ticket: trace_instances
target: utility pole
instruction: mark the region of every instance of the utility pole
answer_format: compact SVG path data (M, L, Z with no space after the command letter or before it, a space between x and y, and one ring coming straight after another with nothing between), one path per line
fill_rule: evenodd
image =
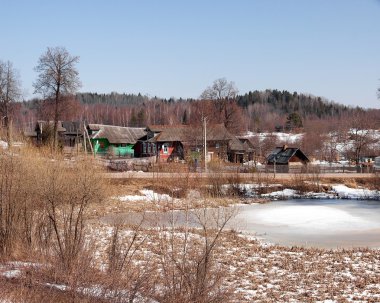
M206 174L208 172L207 165L207 121L206 117L203 117L203 128L204 146L204 168Z
M83 141L84 145L84 149L85 155L87 155L87 151L86 140L86 131L85 131L86 129L85 122L83 122L83 139L84 139Z

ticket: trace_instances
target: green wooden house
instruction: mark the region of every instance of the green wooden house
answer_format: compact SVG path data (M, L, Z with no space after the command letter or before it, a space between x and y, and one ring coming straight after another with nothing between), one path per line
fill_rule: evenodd
M87 128L94 151L95 154L104 155L115 157L134 157L134 147L138 139L146 135L146 132L144 128L136 128L115 126L98 124L89 124Z

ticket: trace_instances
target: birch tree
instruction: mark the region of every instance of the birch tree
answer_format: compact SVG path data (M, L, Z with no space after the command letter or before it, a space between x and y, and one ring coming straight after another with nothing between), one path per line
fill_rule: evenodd
M10 61L4 62L0 61L0 106L1 120L2 124L6 130L6 140L8 144L8 148L10 149L12 145L12 132L11 134L12 126L12 103L16 102L21 97L21 93L19 77L18 72L14 69L13 65Z
M54 120L53 133L53 147L52 145L53 152L56 148L58 143L58 121L60 117L60 113L59 109L60 105L68 95L75 93L81 85L79 78L79 74L76 65L79 60L79 56L73 56L63 47L55 47L53 48L47 48L47 50L39 59L38 64L35 68L35 70L38 74L38 78L34 84L35 93L41 93L46 98L53 100L54 104L54 115L53 122Z

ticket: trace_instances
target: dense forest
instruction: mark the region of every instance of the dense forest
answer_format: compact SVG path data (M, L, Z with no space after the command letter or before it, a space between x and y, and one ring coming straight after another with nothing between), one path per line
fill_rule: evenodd
M260 91L254 90L242 95L237 95L236 100L237 104L242 108L247 109L253 106L263 105L267 105L272 111L284 114L288 114L294 112L299 112L303 116L307 116L312 115L321 118L341 115L344 111L345 113L353 109L337 103L332 102L320 97L315 97L311 95L299 94L296 92L291 93L287 91L271 90ZM114 92L109 94L85 93L80 93L75 96L81 104L95 105L93 104L104 104L116 106L137 106L150 101L161 101L165 103L186 102L193 102L196 100L190 99L160 99L156 97L150 99L146 96L129 94L119 94Z

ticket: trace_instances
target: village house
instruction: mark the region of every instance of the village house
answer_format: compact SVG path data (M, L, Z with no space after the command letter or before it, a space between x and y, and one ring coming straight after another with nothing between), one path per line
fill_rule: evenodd
M197 162L201 161L204 142L203 131L201 127L190 126L186 125L176 125L172 126L166 125L151 125L146 128L147 135L138 141L135 148L136 155L143 157L156 155L159 162L165 162L192 161ZM246 146L242 143L234 136L229 133L223 124L216 124L207 127L206 141L207 143L207 162L217 158L226 161L236 162L240 163L246 158Z
M62 137L64 146L73 147L74 147L83 142L83 135L84 127L83 123L82 123L78 121L62 121L61 125L65 130Z
M73 148L73 147L77 146L83 142L83 124L77 121L58 121L57 127L58 137L58 143L61 148L69 147ZM54 126L54 122L50 121L38 120L35 125L33 129L28 129L24 130L24 136L31 141L30 142L39 146L51 140L53 133Z
M189 146L189 143L192 139L192 130L189 126L183 125L172 126L164 125L151 125L146 128L147 136L145 141L141 140L140 141L137 148L142 152L141 155L144 156L152 156L153 154L157 156L159 162L169 162L173 161L177 162L185 159L185 154L184 150L185 146Z
M267 165L273 165L276 172L283 173L289 172L293 170L300 170L307 165L310 161L308 157L302 152L300 148L294 147L289 147L285 145L281 147L277 147L271 152L267 158Z
M251 141L247 138L241 137L234 137L229 143L229 161L231 162L238 163L242 163L253 160L254 158L254 146Z
M40 145L52 138L54 127L54 121L48 121L38 120L36 124L34 129L35 133L35 144ZM62 142L62 146L63 145L64 139L64 134L66 130L62 125L62 121L58 121L57 128L58 136L58 140Z
M142 128L125 127L99 124L88 124L85 129L80 122L59 121L58 126L58 132L61 145L72 148L84 142L83 135L85 132L91 142L92 150L95 155L99 155L111 157L136 158L157 157L157 162L176 162L183 161L196 163L203 161L204 139L203 134L203 130L201 126L178 125L152 125ZM217 124L213 125L208 125L206 138L207 144L207 161L211 161L214 159L238 163L242 163L251 159L253 152L253 147L247 140L236 137L229 133L223 124ZM35 142L42 143L44 139L52 134L53 122L39 121L36 124L35 130L31 136Z
M237 136L241 143L243 143L245 149L247 154L247 161L251 161L257 153L256 148L257 150L257 147L253 141L251 140L252 138Z
M88 124L87 129L93 148L95 154L106 155L112 157L135 157L135 150L134 152L135 145L140 138L146 135L144 128L140 128L124 127L107 125L97 124Z

